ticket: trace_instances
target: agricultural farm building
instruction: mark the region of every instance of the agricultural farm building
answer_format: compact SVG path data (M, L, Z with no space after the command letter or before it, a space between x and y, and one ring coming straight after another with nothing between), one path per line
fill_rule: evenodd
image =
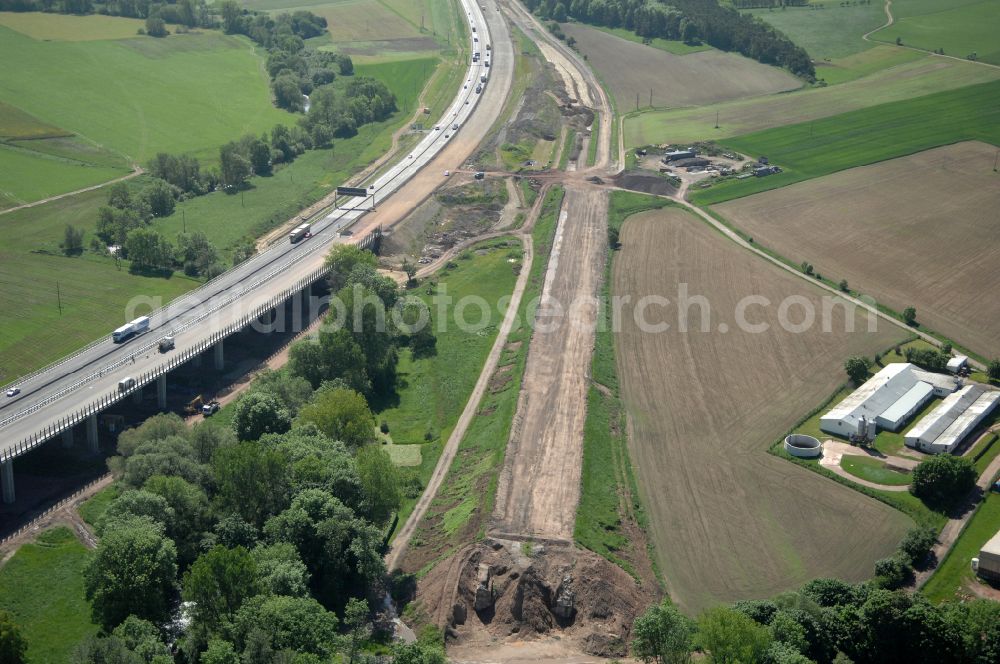
M685 150L671 150L666 152L662 160L665 163L669 163L683 159L688 159L696 157L696 152L692 149L687 149Z
M959 373L968 366L968 357L964 355L957 355L950 359L947 364L947 369L952 373Z
M704 168L711 165L712 162L709 159L700 157L693 157L677 160L671 163L672 165L678 168L692 169L693 168L697 169Z
M958 389L958 381L952 377L923 371L910 363L893 363L885 367L827 413L820 418L820 427L823 431L849 439L858 437L864 440L871 440L870 422L874 421L879 428L896 431L933 396L945 397Z
M978 558L972 559L972 566L977 575L985 580L995 582L1000 581L1000 530L981 548Z
M980 385L969 385L948 396L935 408L907 433L904 440L906 445L929 453L936 453L952 452L972 430L1000 404L1000 392L990 390Z
M761 166L753 169L754 176L759 177L764 177L781 172L781 168L777 166L769 165Z

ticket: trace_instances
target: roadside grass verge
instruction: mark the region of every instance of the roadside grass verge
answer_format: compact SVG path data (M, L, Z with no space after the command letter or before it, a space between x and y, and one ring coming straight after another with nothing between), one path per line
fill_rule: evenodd
M85 638L98 633L99 627L90 620L90 606L85 598L83 570L92 555L75 537L69 528L58 527L41 533L35 542L24 544L0 570L0 608L11 612L28 643L27 659L31 662L68 662L73 648Z
M460 544L483 536L486 522L494 507L498 473L502 466L513 420L516 410L532 332L532 319L536 299L540 296L563 197L562 187L554 187L548 190L541 212L532 231L534 259L515 323L476 415L462 440L445 482L411 540L410 549L416 557L427 562L420 572L425 572Z
M612 320L613 312L609 306L614 249L609 248L601 296L601 322L595 334L595 345L591 366L592 384L588 390L584 433L580 499L574 527L574 538L581 546L601 555L636 577L635 568L626 558L635 553L623 525L623 519L631 519L641 528L646 529L646 519L640 500L628 453L625 410L620 398ZM611 195L609 205L609 228L620 229L627 216L643 211L662 208L672 203L664 199L636 193L615 191Z
M596 161L600 129L600 116L595 116L595 117L590 130L590 139L588 143L588 151L586 161L586 167L593 167Z
M850 168L910 154L942 145L968 140L978 140L1000 145L1000 82L991 82L913 99L871 107L809 122L771 129L726 140L726 146L752 156L766 155L772 163L782 167L785 172L767 177L724 181L692 195L692 201L701 205L708 205L768 190Z
M910 475L887 468L884 462L874 458L865 456L846 455L842 458L841 466L845 471L854 476L877 484L900 486L908 485L911 481Z
M558 168L565 171L571 158L571 154L574 149L577 135L576 131L570 129L566 134L561 153Z
M955 599L963 584L975 577L970 564L971 558L976 557L984 544L996 534L1000 518L1000 494L989 493L968 522L948 554L925 585L920 591L933 603Z

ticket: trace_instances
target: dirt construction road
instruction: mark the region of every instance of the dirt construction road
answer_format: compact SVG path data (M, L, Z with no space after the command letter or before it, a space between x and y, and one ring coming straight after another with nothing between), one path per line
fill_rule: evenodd
M520 396L503 469L500 476L492 531L495 536L569 542L572 538L579 492L587 384L596 317L596 297L603 273L606 248L605 217L608 203L606 191L568 186L543 287L542 303L537 314Z

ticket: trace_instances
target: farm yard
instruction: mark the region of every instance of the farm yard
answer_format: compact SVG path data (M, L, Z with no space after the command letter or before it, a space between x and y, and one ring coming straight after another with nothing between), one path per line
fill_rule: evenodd
M739 249L694 217L674 207L632 216L623 227L622 248L614 263L612 294L622 296L663 295L675 301L680 284L688 284L691 296L703 295L711 306L710 332L679 333L675 308L657 309L650 323L669 322L671 329L662 333L641 332L626 306L617 340L618 371L629 419L629 445L659 564L672 599L684 612L693 612L719 602L764 597L796 587L810 578L831 576L856 581L870 577L874 561L891 553L911 521L898 511L765 452L771 444L841 383L843 358L856 354L870 355L906 338L904 331L884 325L875 333L864 333L864 316L854 334L843 333L843 322L834 320L829 334L816 327L799 335L781 330L775 314L781 299L794 294L816 303L820 295L798 279ZM718 328L719 323L731 324L738 300L749 295L764 295L773 305L751 308L750 320L771 325L766 335Z
M796 89L802 85L802 81L781 69L764 65L738 55L715 50L707 50L679 56L662 49L623 39L607 32L580 24L564 24L565 35L576 39L576 49L584 55L615 99L619 111L624 112L635 109L637 93L640 108L650 106L649 94L652 89L652 107L671 108L705 104Z
M978 60L1000 65L1000 49L996 37L1000 30L1000 14L995 0L895 0L890 8L895 19L894 24L873 34L872 39L893 43L898 37L905 45L927 50L943 49L946 55L962 57L975 53Z
M998 149L982 142L965 142L853 169L721 204L714 209L760 244L796 263L806 260L829 279L847 279L849 285L897 311L914 305L920 322L989 358L1000 355L1000 299L982 295L1000 290L1000 276L995 268L1000 260L1000 240L996 227L996 211L1000 205L1000 193L992 167Z
M690 142L707 139L720 139L782 126L791 123L810 121L880 104L899 101L1000 79L1000 70L954 60L947 60L916 54L917 60L906 62L840 85L804 89L788 94L771 95L716 104L704 107L644 112L628 117L625 122L625 146ZM879 51L872 49L852 58L857 59ZM819 67L816 74L822 77L829 70ZM715 128L717 112L719 128Z
M700 204L711 204L733 199L850 168L915 153L924 150L961 141L978 140L1000 145L1000 82L993 82L858 110L811 122L788 125L726 140L725 146L750 155L766 155L783 169L782 173L770 177L723 181L707 190L696 193L691 199Z

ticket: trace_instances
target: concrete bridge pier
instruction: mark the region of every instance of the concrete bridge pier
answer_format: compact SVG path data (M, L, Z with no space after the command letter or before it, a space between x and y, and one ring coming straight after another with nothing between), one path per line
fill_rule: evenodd
M88 450L95 454L99 452L98 425L96 413L90 415L87 420L87 442Z
M158 407L161 411L165 411L167 406L167 391L166 374L164 373L157 378L157 389Z
M62 434L62 445L64 449L68 449L72 447L74 443L74 428L71 426L65 430Z
M220 339L214 346L214 368L220 372L224 367L224 340Z
M0 485L2 485L2 501L6 504L12 504L15 500L15 491L13 473L13 460L8 460L0 464Z

